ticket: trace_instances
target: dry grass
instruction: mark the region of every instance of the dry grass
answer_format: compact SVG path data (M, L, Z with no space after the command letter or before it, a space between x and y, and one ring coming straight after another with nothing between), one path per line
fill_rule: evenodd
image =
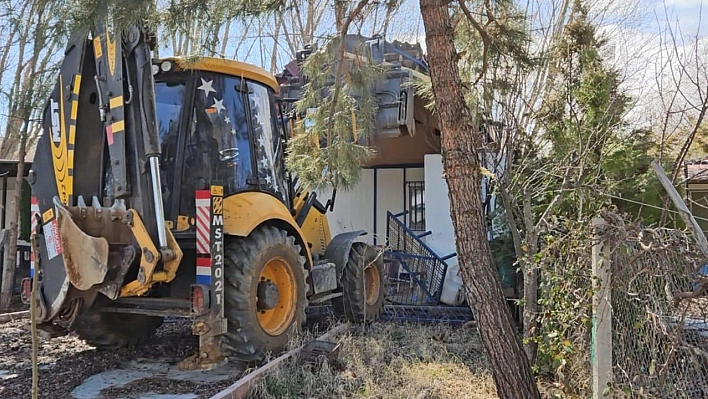
M296 359L270 375L251 393L250 398L268 399L283 398L401 398L421 399L444 398L497 398L492 377L487 369L478 334L474 327L464 328L457 326L425 326L409 324L376 323L365 327L358 327L335 339L342 344L337 361L332 364L325 363L321 366L301 365Z

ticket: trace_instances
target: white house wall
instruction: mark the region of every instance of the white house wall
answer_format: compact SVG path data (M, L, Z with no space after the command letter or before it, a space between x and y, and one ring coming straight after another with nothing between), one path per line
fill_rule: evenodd
M338 192L333 212L328 213L330 228L332 235L355 230L364 230L369 234L363 239L369 243L374 243L374 234L376 234L376 244L385 244L387 219L387 212L400 213L407 207L404 201L407 189L405 182L424 181L425 229L431 233L423 238L427 245L440 256L444 257L455 252L455 235L451 218L447 184L443 175L442 159L439 154L424 155L424 168L405 168L405 174L403 168L377 169L364 169L358 184L350 190ZM457 257L452 257L445 262L449 265L445 279L441 301L451 305L458 305L461 299L460 292L462 282L458 274L459 271ZM318 195L323 204L331 196L331 190L322 190ZM488 188L486 182L481 182L484 197ZM376 200L376 211L374 216L374 200Z
M427 243L442 256L455 252L455 237L449 207L448 187L443 175L443 171L441 155L437 154L425 155L425 178L426 230L433 232L425 239ZM487 169L498 171L500 163L494 154L486 159ZM489 188L489 178L483 176L481 184L482 201L485 201ZM497 207L497 200L496 195L491 195L489 207L484 210L485 214L493 212ZM488 240L493 239L505 226L496 225L488 231ZM501 222L496 220L497 225Z
M373 178L373 171L369 170L363 170L360 181L352 188L346 191L340 189L337 193L333 211L328 213L328 219L332 236L345 232L357 230L364 230L369 233L364 240L372 244L373 220L373 205L371 200L374 191ZM324 203L327 199L331 197L332 190L328 188L318 192L318 198Z
M443 169L441 155L437 154L425 155L424 163L425 167L425 210L426 230L432 233L425 238L426 243L439 255L442 256L455 252L455 236L450 213L450 207L448 193L448 187L443 175ZM447 262L449 264L456 263L456 257Z
M376 240L377 244L385 244L386 238L387 212L398 213L404 211L403 177L403 173L402 169L379 169L377 172L377 209L376 222L377 220Z
M361 178L358 184L346 191L338 190L333 212L328 213L328 218L332 235L355 230L365 230L368 234L363 240L372 244L376 233L376 244L385 244L387 218L387 212L398 213L404 211L404 172L402 168L394 169L379 169L375 172L372 168L362 170ZM405 173L406 181L422 181L424 177L423 168L406 168ZM331 188L318 192L318 198L324 203L331 195ZM376 224L374 224L374 202L376 198ZM376 196L374 192L374 174L376 174Z

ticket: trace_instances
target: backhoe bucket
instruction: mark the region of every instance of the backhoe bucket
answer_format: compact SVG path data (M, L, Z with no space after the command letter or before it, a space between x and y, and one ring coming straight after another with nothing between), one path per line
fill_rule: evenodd
M42 230L44 238L39 246L39 270L41 274L41 289L42 305L47 305L41 312L41 321L48 321L59 316L65 317L79 311L79 305L85 308L90 306L99 291L111 299L117 299L126 274L137 254L131 243L132 233L128 224L128 214L123 201L117 200L111 208L103 207L95 196L91 206L86 206L83 197L78 197L78 206L66 207L55 197L54 208L47 212L51 218L51 211L56 211L56 218L45 223Z
M147 231L141 238L133 235L133 216L145 212L148 226L164 224L164 218L156 217L155 204L163 205L155 191L161 188L152 166L150 175L145 173L145 160L155 158L160 151L155 114L153 89L149 49L144 33L137 27L128 28L121 35L100 22L92 30L90 40L83 30L71 36L64 52L56 83L43 110L42 119L43 132L38 141L31 171L28 177L36 203L35 213L37 245L34 257L39 288L39 321L71 325L77 314L89 310L99 293L116 300L126 280L135 280L138 276L137 262L146 241L153 241ZM153 270L158 261L169 262L161 252L151 250ZM179 263L179 257L173 256L172 262ZM132 209L126 210L126 200ZM169 281L169 274L161 281Z
M56 208L58 229L61 242L65 270L71 284L78 289L84 291L104 281L108 268L107 264L109 251L108 241L104 238L93 237L86 234L80 229L72 219L70 211L60 204Z

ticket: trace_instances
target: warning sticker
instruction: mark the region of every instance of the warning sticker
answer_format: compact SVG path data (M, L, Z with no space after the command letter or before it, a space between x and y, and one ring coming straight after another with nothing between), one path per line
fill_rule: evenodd
M52 221L42 226L45 239L48 258L50 260L62 253L61 247L61 243L59 242L59 238L58 227L56 219L53 219Z

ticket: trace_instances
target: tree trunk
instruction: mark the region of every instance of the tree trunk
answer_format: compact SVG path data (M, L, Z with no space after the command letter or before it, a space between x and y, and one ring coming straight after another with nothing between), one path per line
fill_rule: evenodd
M13 292L15 273L15 267L17 256L18 223L19 217L21 192L23 185L24 170L27 136L26 125L23 129L23 133L20 138L20 147L18 157L17 175L13 199L15 206L14 211L10 213L9 240L4 246L2 285L0 289L0 312L5 312L10 307Z
M284 14L281 10L277 15L274 16L275 24L275 31L273 34L273 46L271 54L271 60L270 71L274 74L278 73L278 57L279 47L278 38L280 33L281 27L284 22Z
M480 167L477 148L481 140L465 102L457 64L457 55L454 45L454 32L446 0L420 0L420 7L426 31L426 39L430 65L430 71L435 102L442 130L442 155L444 171L448 185L452 219L456 234L456 244L461 274L469 293L468 300L477 319L483 346L489 362L499 397L503 399L540 398L531 369L524 353L520 336L516 330L492 260L482 211Z

